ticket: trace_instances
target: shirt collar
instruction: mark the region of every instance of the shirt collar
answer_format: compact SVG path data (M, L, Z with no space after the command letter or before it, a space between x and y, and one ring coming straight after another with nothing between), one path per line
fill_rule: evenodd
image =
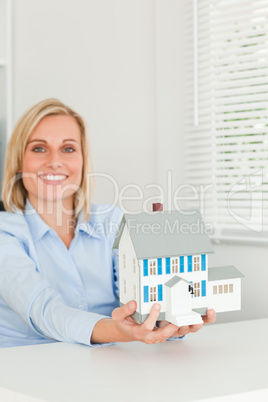
M103 237L104 233L101 229L91 217L89 222L84 220L84 215L82 210L79 214L76 228L76 232L80 232L85 233L91 237L97 238L100 239Z
M51 229L43 220L31 204L29 200L27 198L24 214L26 220L28 225L34 242L35 242L39 240Z
M52 230L50 226L46 224L31 204L27 198L24 215L28 225L34 242L36 242L42 238L48 231ZM78 233L85 233L91 237L101 239L104 234L103 230L103 226L97 225L91 218L89 222L84 221L83 211L81 211L78 216L78 219L75 231Z

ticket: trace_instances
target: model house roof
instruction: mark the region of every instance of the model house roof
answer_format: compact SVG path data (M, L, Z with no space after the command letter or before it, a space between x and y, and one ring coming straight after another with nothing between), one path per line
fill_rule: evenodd
M216 267L208 268L208 281L212 281L223 280L227 279L240 278L244 277L244 276L238 269L233 266L223 266L219 267Z
M169 280L165 283L165 286L170 287L170 288L177 284L178 282L183 281L187 283L188 285L192 285L190 284L192 283L176 275L174 277Z
M125 214L122 219L113 247L113 249L117 249L125 226L129 233L138 259L152 258L171 257L186 255L194 255L212 253L213 251L208 235L205 232L205 226L199 212L189 215L183 214L178 211L166 211L160 212L133 214Z

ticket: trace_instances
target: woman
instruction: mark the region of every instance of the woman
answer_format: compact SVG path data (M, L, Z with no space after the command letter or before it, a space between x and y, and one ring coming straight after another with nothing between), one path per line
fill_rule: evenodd
M113 342L125 342L139 340L146 343L162 342L171 337L179 337L189 332L195 332L202 326L192 326L179 328L172 324L162 322L159 328L155 326L159 313L159 305L155 303L147 320L139 325L131 317L136 308L135 300L122 307L118 308L117 261L111 250L116 233L98 230L109 222L111 228L119 225L122 215L119 209L102 206L90 205L90 197L92 193L92 169L88 143L83 119L71 109L56 99L47 99L35 105L24 114L16 125L7 149L2 198L7 212L0 213L0 346L5 347L50 342L55 340L81 343L92 346ZM215 314L211 309L203 322L214 322Z

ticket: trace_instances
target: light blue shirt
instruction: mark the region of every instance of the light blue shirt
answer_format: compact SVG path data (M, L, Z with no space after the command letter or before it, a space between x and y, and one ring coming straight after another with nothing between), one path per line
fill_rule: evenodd
M54 230L47 225L27 201L25 215L21 212L11 213L4 212L0 213L0 347L6 347L53 342L54 341L76 342L92 346L90 340L93 329L96 323L105 317L110 317L113 309L119 306L118 271L118 256L113 254L112 247L123 213L117 208L112 208L107 205L92 205L91 217L89 222L83 222L83 216L80 212L75 235L68 250Z

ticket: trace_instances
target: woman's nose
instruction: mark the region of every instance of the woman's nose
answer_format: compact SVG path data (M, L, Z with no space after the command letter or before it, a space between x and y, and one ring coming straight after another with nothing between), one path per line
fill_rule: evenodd
M48 162L47 162L46 166L53 169L57 169L61 167L62 165L62 163L58 160L52 159Z

